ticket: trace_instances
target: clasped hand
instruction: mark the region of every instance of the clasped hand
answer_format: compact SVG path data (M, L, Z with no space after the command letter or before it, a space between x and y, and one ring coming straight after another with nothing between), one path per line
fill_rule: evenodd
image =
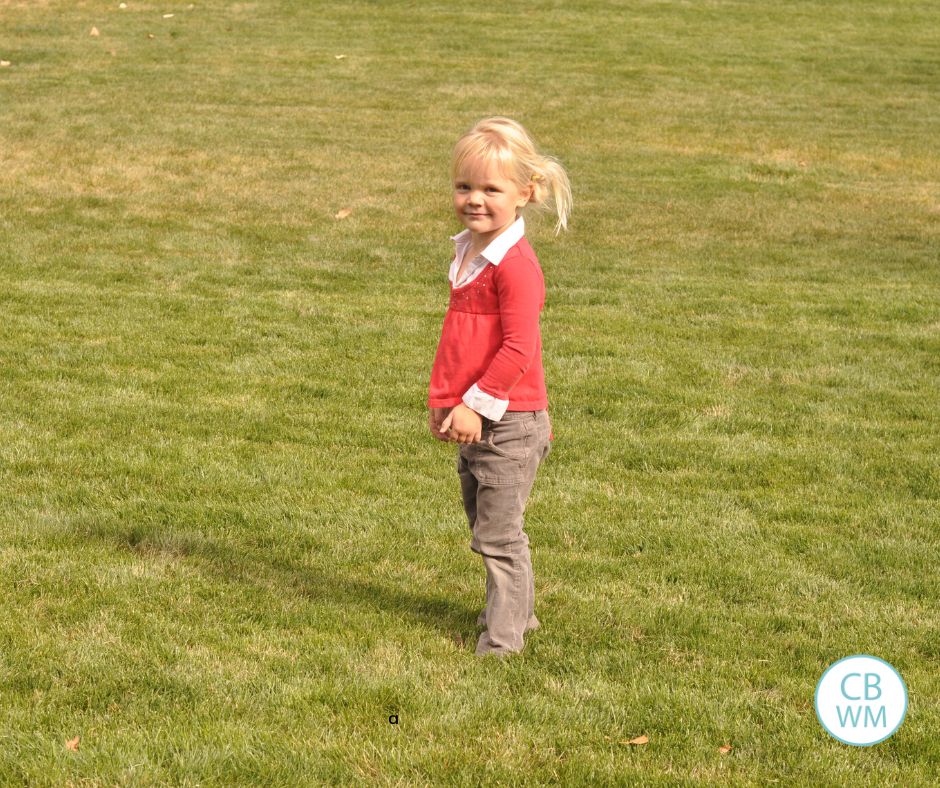
M482 436L482 416L461 403L452 409L446 408L431 408L429 418L429 425L432 433L438 439L444 442L455 442L466 444L480 441Z

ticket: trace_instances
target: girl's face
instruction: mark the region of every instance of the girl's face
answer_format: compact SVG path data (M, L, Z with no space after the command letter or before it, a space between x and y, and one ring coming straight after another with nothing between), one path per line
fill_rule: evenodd
M516 211L527 204L531 196L532 186L527 186L523 191L511 180L503 175L497 162L466 159L454 180L453 200L455 212L463 224L471 231L476 246L487 244L512 225L516 218Z

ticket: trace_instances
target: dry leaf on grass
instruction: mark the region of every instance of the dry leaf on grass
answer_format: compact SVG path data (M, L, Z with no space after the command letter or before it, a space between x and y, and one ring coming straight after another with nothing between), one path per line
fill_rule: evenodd
M4 60L0 60L0 67L7 67L11 65L11 62L9 61Z
M335 55L335 59L339 60L344 59L347 57L345 54L341 54L339 55Z
M726 754L732 751L733 747L729 744L727 744L719 747L719 752L723 754Z
M123 2L119 4L119 8L121 9L125 9L127 8L127 4Z
M153 39L156 37L152 34L149 34L148 32L148 39Z
M96 27L92 27L90 32L90 36L94 37L98 37L100 35L99 31Z
M644 745L649 742L649 738L645 735L641 735L630 740L624 743L632 745Z
M77 751L79 747L80 736L75 736L74 738L66 741L66 746L69 750L73 751Z
M165 14L164 13L163 18L166 19L174 17L174 14L170 13L171 14Z
M344 208L337 212L334 218L339 219L344 219L352 214L352 208Z

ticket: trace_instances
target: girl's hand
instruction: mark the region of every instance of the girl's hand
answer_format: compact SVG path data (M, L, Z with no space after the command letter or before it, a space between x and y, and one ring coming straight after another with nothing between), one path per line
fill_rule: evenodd
M482 416L462 403L456 406L445 419L439 431L446 433L456 442L466 444L480 441L482 434Z
M442 434L440 430L443 421L451 409L449 408L431 408L429 415L429 424L430 430L434 437L443 442L450 442L450 437L446 434Z

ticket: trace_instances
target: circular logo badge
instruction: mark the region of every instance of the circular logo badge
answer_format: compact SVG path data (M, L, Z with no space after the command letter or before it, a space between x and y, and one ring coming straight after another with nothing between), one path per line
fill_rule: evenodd
M834 663L824 672L817 685L815 695L815 708L818 719L827 732L841 742L856 746L869 746L885 740L894 734L905 718L908 702L907 688L899 673L888 663L876 657L860 654L844 658Z

